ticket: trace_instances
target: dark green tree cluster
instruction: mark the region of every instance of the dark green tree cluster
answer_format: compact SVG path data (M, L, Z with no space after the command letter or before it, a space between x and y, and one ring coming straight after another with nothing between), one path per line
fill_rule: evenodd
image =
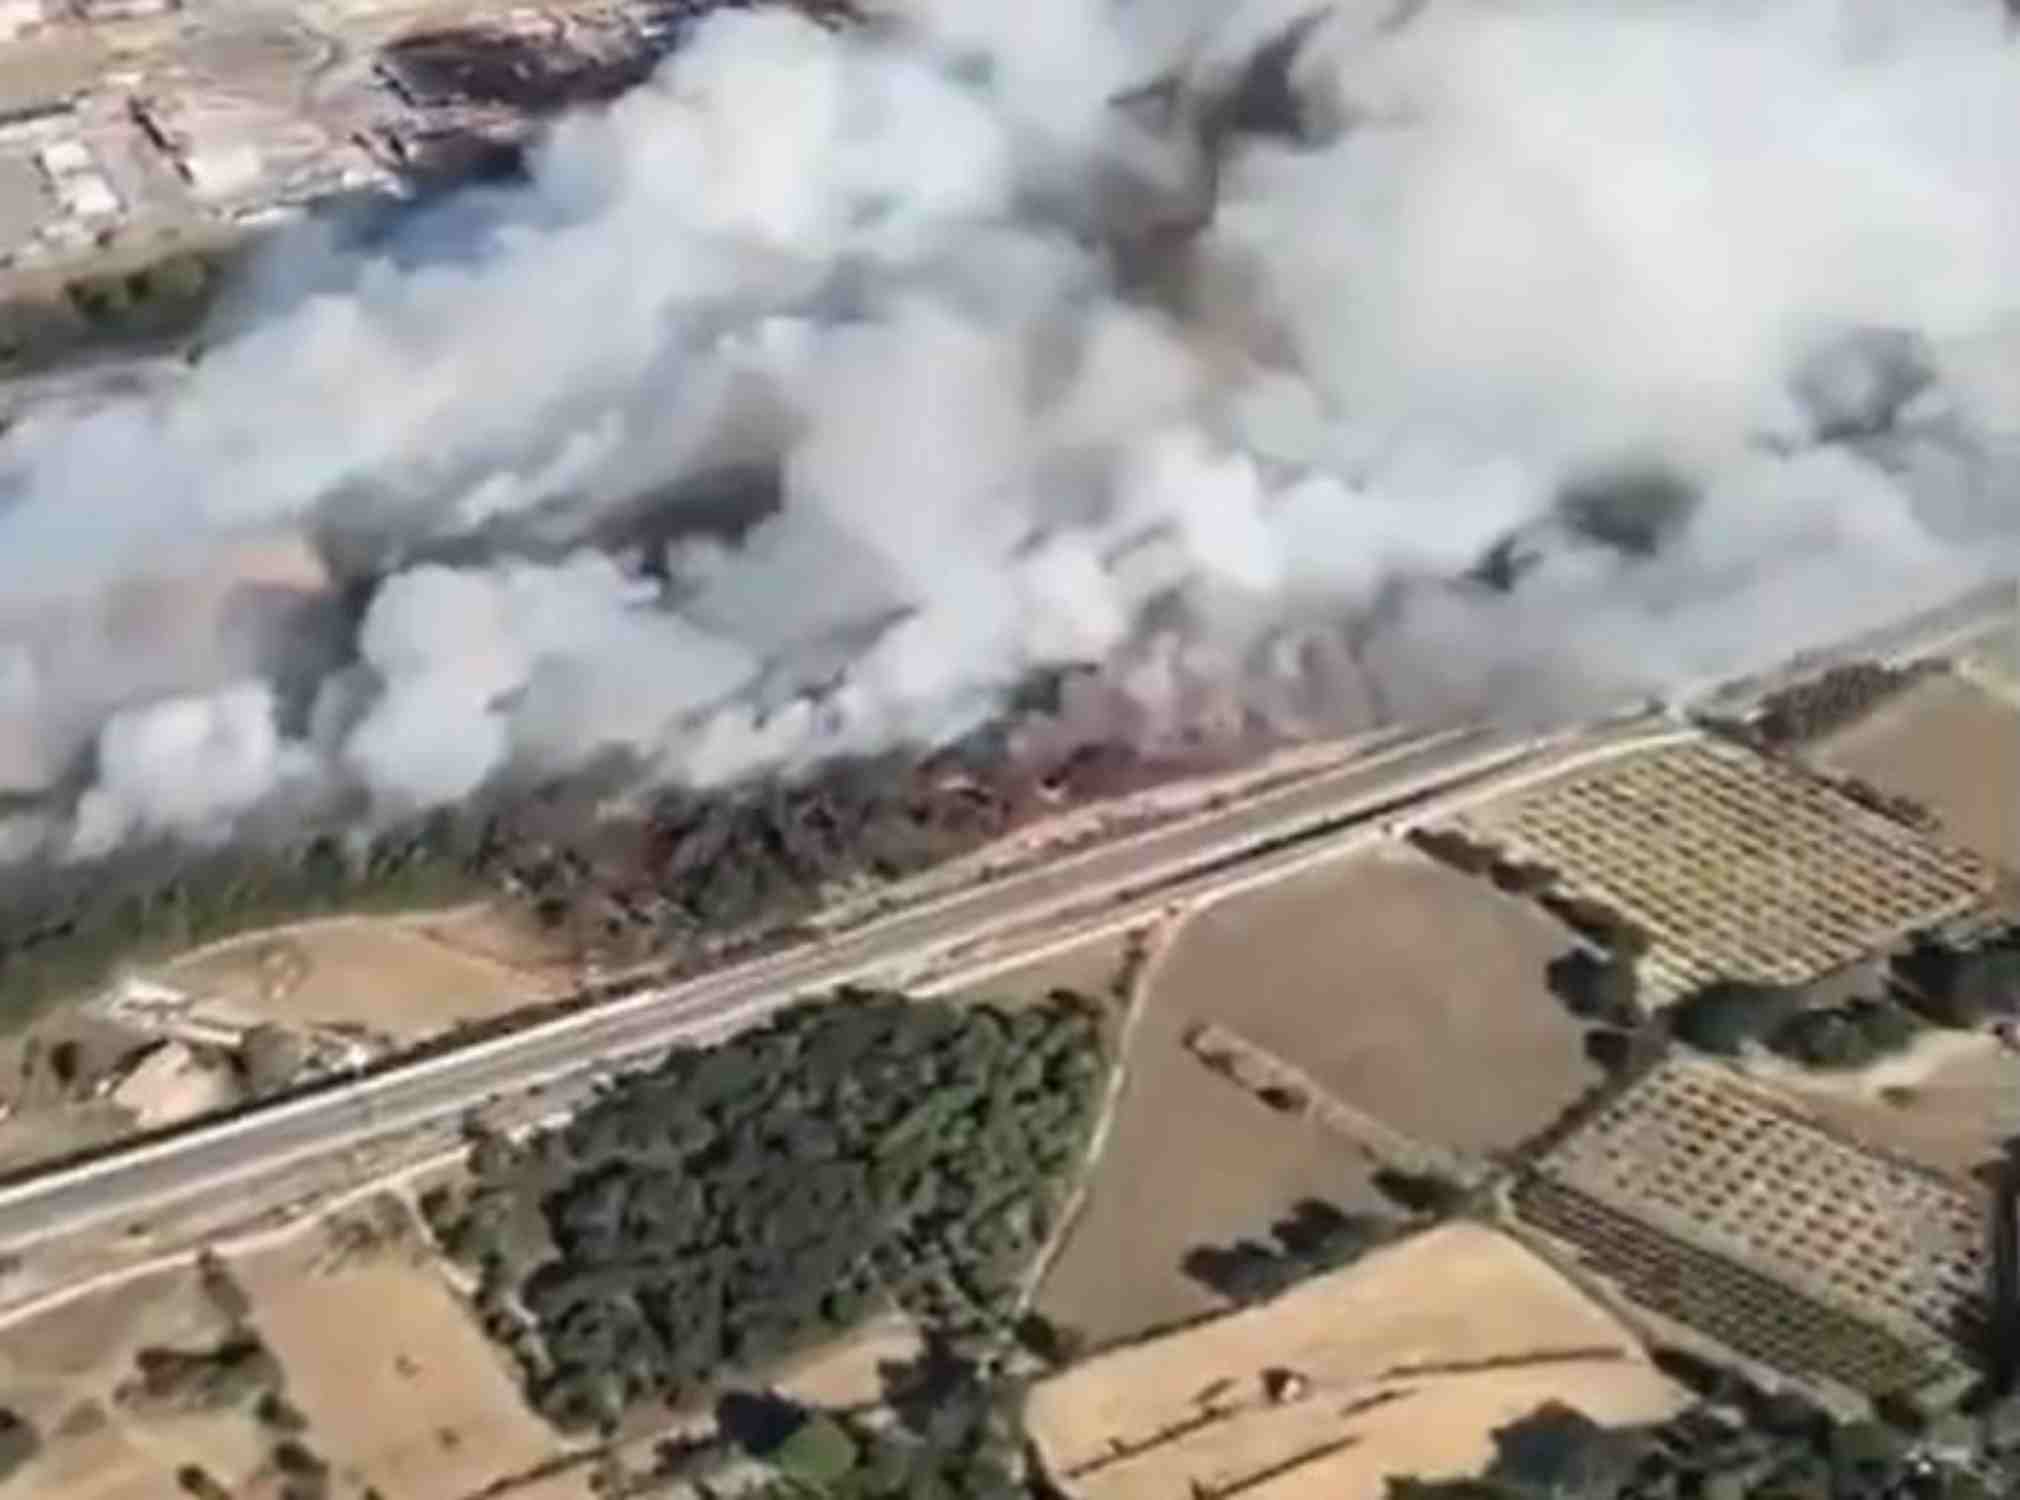
M1630 950L1576 948L1551 961L1546 970L1546 985L1572 1015L1591 1024L1631 1031L1642 1023L1637 955Z
M1819 1070L1858 1069L1905 1050L1921 1030L1911 1014L1885 1000L1856 998L1841 1005L1803 1009L1787 1019L1765 1039L1770 1051L1806 1067Z
M1448 1481L1391 1479L1390 1500L1990 1500L1998 1492L1964 1469L1939 1464L1918 1453L1912 1438L1899 1429L1871 1421L1841 1423L1800 1398L1746 1389L1739 1422L1724 1414L1733 1408L1699 1405L1656 1427L1608 1430L1562 1405L1548 1404L1495 1435L1496 1458L1479 1478Z
M1903 1001L1936 1026L1970 1029L1991 1020L2020 1016L2020 926L2008 926L1970 943L1953 944L1932 933L1917 934L1892 963L1892 974Z
M537 1406L566 1427L610 1422L637 1401L682 1399L718 1377L830 1337L891 1303L951 1339L997 1329L1013 1310L1017 1278L1052 1227L1061 1181L1079 1158L1103 1076L1096 1015L1064 998L1018 1011L912 1002L892 994L860 992L786 1011L764 1027L705 1050L679 1050L654 1069L629 1076L563 1126L516 1147L492 1140L473 1157L474 1188L464 1205L425 1204L446 1248L482 1268L480 1301L489 1329L513 1341ZM535 1208L547 1247L513 1232ZM514 1338L513 1308L532 1319Z
M1703 986L1670 1007L1664 1017L1672 1036L1703 1052L1726 1057L1739 1056L1749 1043L1764 1043L1795 1018L1802 1006L1799 992L1788 987L1722 979Z
M1322 1200L1304 1199L1294 1204L1288 1215L1271 1226L1271 1244L1245 1238L1226 1246L1199 1246L1187 1252L1180 1265L1185 1274L1234 1303L1246 1305L1269 1301L1308 1277L1344 1267L1397 1235L1401 1228L1397 1220L1375 1215L1351 1215Z
M282 1367L256 1335L241 1331L204 1350L146 1346L136 1353L137 1384L125 1391L125 1399L175 1411L208 1412L241 1405L261 1393L277 1389L282 1382Z
M1724 1057L1738 1056L1748 1044L1757 1044L1801 1066L1822 1070L1860 1068L1909 1047L1919 1030L1915 1017L1889 1000L1860 998L1829 1006L1806 1005L1800 989L1735 981L1717 981L1692 993L1668 1010L1665 1020L1672 1036L1698 1050Z
M1024 1467L1015 1388L989 1385L971 1364L939 1344L931 1344L917 1361L884 1367L885 1405L896 1421L869 1426L846 1416L813 1410L774 1397L733 1394L717 1406L718 1430L723 1436L714 1451L681 1455L688 1469L703 1471L721 1460L724 1445L760 1460L776 1477L749 1493L756 1500L966 1500L1023 1500L1033 1492L1017 1478Z
M1015 1480L1012 1455L995 1448L948 1447L899 1434L862 1430L833 1416L817 1416L815 1430L828 1439L820 1470L812 1474L791 1443L775 1465L778 1478L748 1493L755 1500L804 1500L813 1495L825 1500L1023 1500L1031 1492ZM846 1443L846 1463L837 1461Z
M280 1479L279 1500L325 1500L331 1489L331 1473L328 1461L297 1438L284 1437L272 1448L271 1461Z
M130 846L103 860L55 864L18 874L0 889L0 1023L25 1021L52 1001L75 997L104 982L121 960L205 943L292 920L342 912L406 909L464 901L489 890L480 850L455 819L431 818L354 848L326 835L284 847L245 846L196 852L179 845Z
M135 1353L136 1379L119 1392L123 1401L179 1412L212 1412L251 1404L254 1416L264 1426L276 1432L298 1433L307 1423L285 1397L285 1370L250 1321L251 1301L223 1259L207 1249L196 1259L200 1291L226 1326L223 1335L207 1348L143 1347Z

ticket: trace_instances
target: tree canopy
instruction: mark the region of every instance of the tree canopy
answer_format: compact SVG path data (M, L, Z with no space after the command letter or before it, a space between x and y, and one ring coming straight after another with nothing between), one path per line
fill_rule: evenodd
M931 1330L954 1339L1005 1329L1014 1316L1018 1277L1055 1222L1062 1180L1079 1159L1103 1075L1096 1014L1065 998L1018 1010L913 1002L894 994L859 992L784 1012L763 1027L707 1049L677 1051L655 1068L626 1077L561 1128L483 1152L467 1202L429 1204L444 1246L482 1268L480 1303L488 1327L514 1344L538 1408L567 1427L608 1422L640 1400L683 1398L727 1371L749 1370L895 1304Z

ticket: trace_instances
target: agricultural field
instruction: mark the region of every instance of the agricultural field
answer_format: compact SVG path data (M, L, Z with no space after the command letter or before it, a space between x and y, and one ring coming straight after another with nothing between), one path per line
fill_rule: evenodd
M1562 928L1529 908L1399 847L1327 865L1214 905L1177 927L1150 964L1126 1051L1119 1108L1080 1215L1040 1291L1040 1311L1099 1347L1215 1310L1225 1304L1179 1268L1188 1250L1255 1236L1300 1198L1321 1199L1352 1215L1394 1208L1372 1185L1377 1163L1311 1114L1281 1113L1204 1064L1187 1043L1201 1027L1220 1026L1298 1066L1352 1109L1415 1139L1468 1156L1513 1146L1549 1124L1601 1076L1583 1055L1581 1029L1543 985L1545 965L1568 946Z
M1180 1269L1189 1250L1258 1234L1300 1198L1321 1199L1349 1213L1375 1213L1389 1206L1372 1185L1370 1168L1315 1121L1274 1112L1243 1091L1211 1075L1186 1046L1186 1034L1198 1019L1165 1002L1153 983L1120 1060L1124 1075L1115 1116L1079 1212L1040 1287L1036 1310L1096 1348L1223 1309L1225 1300Z
M1517 1186L1513 1202L1522 1221L1576 1247L1587 1266L1620 1282L1627 1293L1776 1368L1819 1375L1851 1390L1871 1393L1901 1388L1960 1369L1969 1356L1964 1344L1988 1279L1985 1190L1864 1149L1727 1069L1670 1058L1557 1142Z
M1074 1500L1164 1500L1189 1494L1241 1492L1255 1500L1380 1500L1388 1475L1455 1476L1476 1472L1492 1455L1491 1433L1549 1400L1561 1401L1608 1425L1661 1420L1684 1405L1684 1395L1650 1365L1629 1331L1515 1241L1479 1225L1452 1222L1375 1253L1353 1267L1308 1281L1269 1303L1089 1360L1034 1387L1027 1408L1027 1424L1049 1476Z
M1458 820L1459 831L1517 861L1552 872L1559 893L1598 903L1647 934L1653 944L1641 964L1644 997L1659 1003L1720 979L1784 985L1803 983L1880 949L1914 928L1932 925L1981 906L1993 890L1994 870L1977 855L1867 809L1819 779L1735 745L1699 739L1606 761L1470 810Z
M417 1222L397 1200L381 1198L283 1246L235 1261L233 1269L252 1300L251 1319L286 1371L290 1398L306 1417L312 1445L332 1467L338 1496L374 1488L387 1497L470 1495L499 1480L526 1473L563 1451L553 1433L526 1405L514 1373L445 1282Z
M141 976L178 989L204 1005L257 1020L307 1027L354 1027L407 1043L464 1022L489 1018L565 992L571 977L560 955L495 911L480 907L414 918L336 917L231 941L141 971Z
M125 1391L136 1380L136 1354L143 1348L188 1348L214 1345L226 1330L226 1319L204 1294L195 1270L179 1268L82 1298L0 1330L0 1398L37 1429L42 1448L7 1485L8 1500L157 1500L177 1493L176 1472L185 1465L198 1465L246 1500L266 1500L278 1491L268 1459L269 1442L245 1408L183 1411L134 1401Z
M1562 928L1534 909L1396 844L1365 857L1332 863L1208 907L1182 929L1160 970L1156 1001L1192 1016L1219 1021L1251 1043L1295 1064L1336 1099L1410 1137L1469 1156L1511 1148L1545 1128L1602 1077L1583 1052L1583 1027L1545 987L1546 966L1571 946Z
M1934 814L1946 838L2011 870L2020 870L2020 707L2002 702L1960 675L1941 674L1928 677L1857 723L1819 742L1806 757L1828 771L1853 776L1889 794L1910 798Z
M2020 1056L1985 1033L1929 1029L1906 1052L1852 1073L1804 1069L1769 1058L1751 1061L1750 1067L1808 1114L1837 1131L1968 1184L1982 1168L2000 1157L2005 1141L2020 1136Z

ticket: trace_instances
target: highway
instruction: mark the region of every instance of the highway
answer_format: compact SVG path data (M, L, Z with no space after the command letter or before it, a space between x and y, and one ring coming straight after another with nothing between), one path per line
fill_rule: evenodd
M379 1136L457 1117L487 1099L659 1051L677 1042L711 1039L802 996L848 982L897 977L934 957L972 949L993 934L1020 933L1023 946L1041 949L1048 936L1074 936L1178 900L1196 899L1292 859L1313 857L1306 840L1345 837L1409 801L1548 762L1558 741L1505 731L1472 729L1418 738L1203 816L1110 843L911 908L804 947L550 1021L172 1137L20 1182L0 1191L0 1249L10 1250L113 1220L126 1219ZM1675 732L1673 726L1642 724L1612 733L1609 751Z
M800 997L850 982L902 982L924 973L943 986L950 974L987 972L1172 906L1220 896L1481 797L1689 734L1676 720L1689 698L1656 711L1544 734L1485 728L1450 730L1387 743L1364 756L1191 817L980 883L774 955L551 1020L41 1176L0 1189L0 1252L118 1220L126 1220L399 1131L450 1121L496 1097L647 1057L676 1043L711 1041ZM2013 625L2010 586L1974 595L1861 638L1864 651L1900 658L1983 640Z

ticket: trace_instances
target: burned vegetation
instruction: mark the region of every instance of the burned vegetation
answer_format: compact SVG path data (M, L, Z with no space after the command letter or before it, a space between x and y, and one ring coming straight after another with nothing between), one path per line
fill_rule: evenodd
M957 1345L1012 1331L1022 1273L1055 1226L1067 1179L1083 1151L1104 1074L1097 1013L1068 997L1014 1011L911 1002L898 995L860 992L786 1011L764 1027L705 1050L677 1050L655 1069L629 1076L563 1126L515 1146L487 1137L473 1154L474 1183L466 1194L434 1193L423 1205L445 1250L479 1271L478 1305L487 1331L512 1348L536 1408L565 1428L608 1426L639 1403L688 1401L718 1381L840 1334L877 1313L899 1308L940 1339Z
M1756 748L1772 751L1792 748L1813 742L1857 722L1883 704L1945 668L1940 661L1922 661L1899 667L1871 661L1856 661L1835 666L1818 676L1769 695L1745 724L1720 726Z
M363 837L321 831L209 850L172 842L128 846L95 861L50 860L0 889L0 1026L25 1024L52 1003L84 996L109 980L118 965L305 919L342 914L408 912L497 898L516 908L584 963L617 968L657 961L677 969L794 935L798 924L837 894L868 892L975 851L1049 811L1129 791L1185 769L1120 749L1091 750L1028 766L992 736L936 753L905 751L828 762L804 777L773 776L715 790L671 788L617 812L606 799L629 784L626 771L600 767L551 784L496 789L472 801Z

